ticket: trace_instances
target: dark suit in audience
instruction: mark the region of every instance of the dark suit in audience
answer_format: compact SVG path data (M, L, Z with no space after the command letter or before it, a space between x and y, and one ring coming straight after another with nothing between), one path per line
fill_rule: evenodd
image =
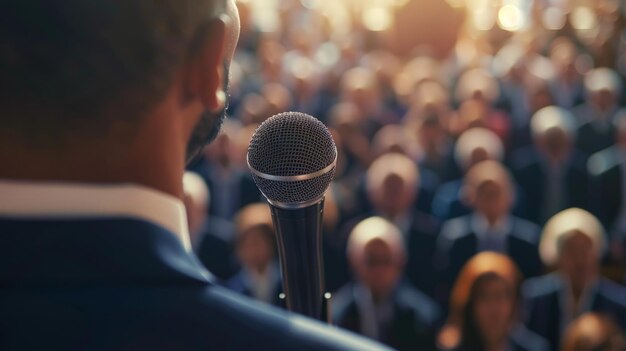
M562 334L567 326L566 321L572 317L566 317L562 307L566 304L564 286L565 282L558 275L553 274L531 279L524 284L523 293L525 299L526 319L526 324L529 329L544 337L550 342L551 350L558 350ZM586 300L579 310L579 314L591 311L609 315L622 329L626 328L626 288L600 277L596 284L589 290Z
M213 274L222 281L231 278L237 271L237 264L234 252L234 245L233 241L234 233L234 227L231 222L221 218L215 217L210 217L205 223L202 228L198 239L199 243L194 249L201 263Z
M441 316L437 305L429 298L408 284L400 284L387 301L380 304L375 308L363 287L351 283L344 287L333 296L333 320L336 325L363 335L375 337L380 341L401 351L406 350L436 350L434 331L440 321ZM369 329L376 329L379 335L368 335ZM372 327L364 324L373 324L379 327Z
M228 280L223 284L229 289L246 296L280 307L284 307L285 305L279 296L282 291L282 282L277 265L273 265L264 282L266 285L264 291L258 291L258 282L256 283L257 287L255 287L255 283L252 282L253 279L250 273L244 269L240 270L238 273Z
M590 157L588 164L589 171L591 178L591 190L590 194L592 202L592 209L594 213L603 224L608 231L615 230L620 213L624 206L624 192L626 185L626 169L624 155L625 153L615 146L596 153Z
M534 147L529 147L517 151L513 157L514 162L512 166L513 173L519 186L523 189L525 197L525 208L523 217L536 223L541 224L557 212L566 208L573 207L588 208L588 177L585 164L585 157L574 150L558 169L550 170L544 158L538 153Z
M437 260L443 269L445 282L450 286L457 276L460 270L469 259L481 251L492 251L499 252L508 256L516 263L524 277L533 277L541 274L543 268L538 251L538 245L540 230L538 226L526 220L511 216L507 219L508 223L503 226L500 233L495 233L498 237L498 243L489 244L489 236L495 234L484 232L477 224L476 215L468 215L447 221L443 225L437 245L438 249Z
M615 127L613 125L611 120L603 121L592 120L585 123L579 127L577 134L576 145L577 149L588 155L589 155L607 148L614 144Z

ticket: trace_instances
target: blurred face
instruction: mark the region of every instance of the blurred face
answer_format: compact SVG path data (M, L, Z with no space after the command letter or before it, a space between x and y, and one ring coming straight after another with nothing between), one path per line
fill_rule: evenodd
M415 192L409 184L406 184L405 180L395 174L393 174L385 178L381 187L375 190L374 199L373 199L375 207L385 215L387 216L394 217L402 214L410 208L416 196Z
M380 240L373 240L365 246L363 254L358 263L357 271L360 280L362 284L369 288L374 297L382 298L388 296L395 287L402 271L402 263L398 255L394 255L388 244Z
M508 334L508 332L512 324L516 301L515 294L511 286L502 278L493 276L481 281L477 281L476 294L473 306L473 314L475 322L480 332L486 340L497 340Z
M474 205L476 211L489 219L494 221L499 219L508 214L511 203L510 195L503 182L487 181L477 187Z
M264 272L274 258L274 252L273 243L268 238L261 228L252 228L246 233L245 233L238 243L237 250L238 257L242 265L247 269L258 272Z
M613 107L616 101L616 97L615 94L607 90L603 90L598 92L591 95L591 101L596 107L602 111L605 111Z
M589 237L579 232L566 235L561 244L561 250L558 265L559 271L568 278L573 288L578 289L584 288L596 276L598 259L593 243Z
M571 141L570 137L566 133L566 132L559 128L552 128L547 131L544 135L538 138L539 148L542 151L550 158L557 159L561 159L566 156L569 152L571 147Z

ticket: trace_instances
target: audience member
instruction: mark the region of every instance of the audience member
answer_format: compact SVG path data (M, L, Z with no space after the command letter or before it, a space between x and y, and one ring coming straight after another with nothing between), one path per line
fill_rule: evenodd
M281 281L279 267L277 263L276 246L273 226L269 207L265 204L251 204L239 211L235 220L235 251L241 265L241 270L233 277L225 282L225 286L232 290L264 302L280 306L281 302L279 296L281 290Z
M397 227L381 217L370 217L359 223L352 232L349 239L347 255L355 275L355 281L348 284L333 296L332 302L333 320L336 325L380 341L400 350L435 350L435 330L440 317L438 308L433 300L401 280L406 260L406 254L401 233Z
M450 302L450 311L447 322L438 336L438 344L441 350L480 351L486 350L541 351L548 350L548 344L544 339L526 329L519 321L520 289L522 278L515 265L508 257L492 252L484 252L478 254L466 263L456 280Z
M626 350L626 344L622 330L609 319L601 315L594 313L585 313L571 323L565 332L562 349L562 351L621 351Z
M574 147L576 136L576 126L573 116L567 111L558 107L550 106L541 109L534 114L531 121L531 129L534 145L517 151L512 157L512 163L513 173L525 196L524 217L538 224L542 224L553 215L566 208L573 207L587 208L588 200L588 178L585 165L585 159Z
M540 246L541 258L546 266L555 268L555 272L544 276L530 279L524 284L523 290L525 301L525 310L526 324L529 329L545 337L550 343L552 350L559 350L561 339L564 331L571 322L583 313L592 311L609 315L622 329L626 327L626 288L611 282L599 275L599 264L606 245L604 230L600 222L590 212L577 208L571 208L558 213L548 221L543 229Z
M511 210L514 197L512 179L508 171L499 162L487 160L474 165L465 176L463 191L468 203L473 210L471 214L449 220L443 224L437 244L436 260L443 275L442 279L449 287L453 283L461 269L470 258L481 251L490 251L508 255L520 268L523 278L533 277L542 273L542 266L538 251L539 235L539 227L532 223L512 215ZM447 288L439 292L441 297L446 295Z
M183 180L184 200L187 216L191 246L203 265L219 279L228 279L235 273L237 265L233 250L233 226L231 222L218 217L212 217L208 215L208 208L210 204L210 194L204 180L195 173L187 171L184 175Z

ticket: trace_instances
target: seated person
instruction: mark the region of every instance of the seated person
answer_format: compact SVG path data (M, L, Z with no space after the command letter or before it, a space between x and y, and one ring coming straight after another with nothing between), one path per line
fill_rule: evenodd
M525 196L524 201L523 217L538 224L543 225L545 221L558 212L570 207L577 207L586 208L588 201L588 179L585 163L585 156L578 152L574 147L576 136L576 123L573 116L566 110L552 105L541 109L534 114L531 120L531 131L534 145L516 151L511 157L511 167L514 175Z
M203 265L213 274L221 280L227 279L233 276L236 271L236 265L233 249L233 226L231 222L218 217L208 217L208 209L210 202L210 194L205 182L198 174L189 171L184 174L183 180L184 200L188 222L190 242L193 250Z
M540 254L545 265L556 269L554 273L528 280L524 285L523 292L525 303L526 326L531 330L543 336L550 342L552 350L558 350L563 332L572 321L582 314L590 311L607 314L624 330L626 326L626 288L611 282L599 275L599 262L606 245L603 227L593 215L582 209L572 208L560 212L548 221L543 230L540 246Z
M612 257L616 262L624 259L624 248L626 236L626 113L615 120L616 128L615 145L592 155L589 159L587 165L591 180L591 200L590 206L609 233Z
M493 251L507 255L517 264L524 278L535 276L542 273L542 265L539 255L538 248L540 228L533 223L511 215L511 208L514 196L511 175L502 165L495 161L483 161L472 167L465 177L464 186L465 195L473 210L471 214L453 219L444 223L437 242L436 262L443 275L446 286L441 288L440 294L445 296L464 264L477 253L483 251Z
M235 251L242 269L224 285L232 290L264 302L278 306L282 305L279 295L282 290L280 271L276 259L276 246L273 226L269 206L260 203L246 206L237 214L235 222Z
M613 123L615 118L626 111L621 108L619 104L619 100L622 88L622 81L620 75L615 71L609 68L601 67L592 70L585 75L584 83L587 95L586 102L573 110L581 125L578 130L577 148L587 155L600 151L613 145L613 137L615 129Z
M456 281L450 303L450 313L447 322L438 337L438 343L441 350L475 351L492 350L529 351L537 351L548 350L548 343L541 337L531 332L518 322L520 295L521 276L515 264L506 256L491 252L483 252L475 256L467 262Z
M406 275L417 288L428 295L433 296L436 278L431 272L433 271L433 258L439 225L438 221L429 214L415 209L415 204L423 194L419 191L423 176L414 162L404 155L396 153L389 153L381 156L372 163L366 175L367 179L367 196L373 208L373 212L369 214L383 217L390 221L399 228L404 239L408 253L406 271Z
M333 296L331 303L334 323L339 326L387 344L399 350L435 350L434 340L435 330L439 316L439 310L432 300L408 284L401 280L406 259L406 255L402 237L398 228L382 217L371 217L360 222L353 230L349 238L347 254L356 278L355 282L348 284Z
M454 152L454 158L459 168L464 174L475 164L481 161L488 160L493 160L502 161L504 156L504 148L500 139L496 134L489 130L482 128L472 128L462 133L455 145ZM461 190L463 183L462 177L448 182L441 185L434 195L432 207L433 214L442 221L468 214L471 210L466 204L461 201Z
M622 331L610 319L595 313L585 313L570 324L565 333L563 344L562 351L622 351L626 349L626 342Z

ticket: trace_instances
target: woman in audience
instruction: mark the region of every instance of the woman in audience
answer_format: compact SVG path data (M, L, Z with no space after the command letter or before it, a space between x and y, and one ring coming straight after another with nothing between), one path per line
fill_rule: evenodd
M438 342L441 350L469 351L538 351L547 350L547 342L542 338L524 328L518 321L518 307L520 299L520 288L521 280L519 271L513 262L506 256L492 252L483 252L473 257L463 268L454 287L450 304L450 312L447 323L442 330L438 338Z

